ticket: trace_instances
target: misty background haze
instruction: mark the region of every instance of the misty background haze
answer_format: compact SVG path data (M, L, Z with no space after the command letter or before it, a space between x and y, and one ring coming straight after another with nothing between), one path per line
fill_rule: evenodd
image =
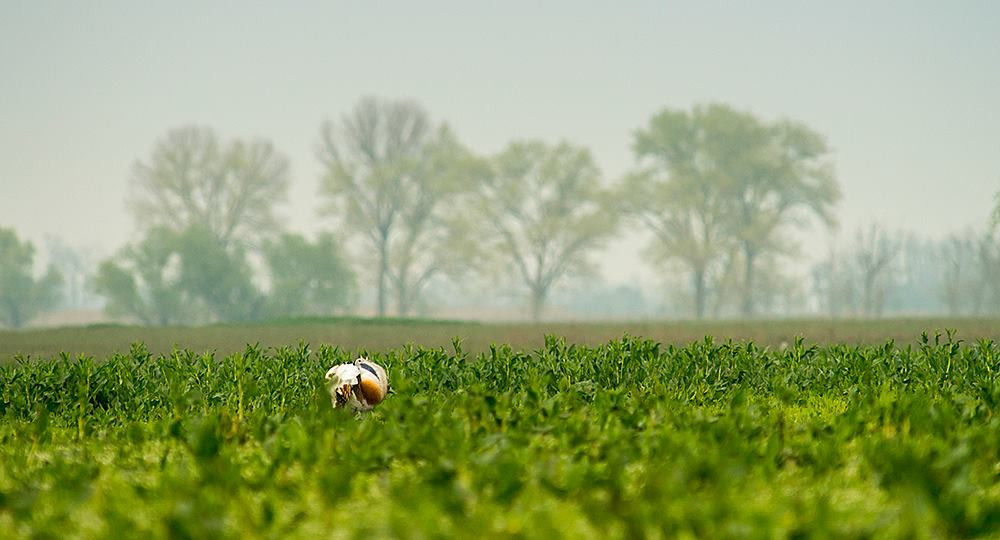
M792 118L825 138L841 196L831 211L839 226L832 230L815 222L795 232L801 255L781 259L784 273L799 280L803 296L764 313L836 313L837 286L818 286L817 269L848 254L874 270L887 252L898 260L908 251L910 268L931 267L936 250L911 247L922 242L944 244L950 235L987 227L1000 183L1000 32L1000 8L994 3L910 3L903 7L847 3L809 6L793 1L760 5L635 3L619 6L572 3L469 5L464 3L205 6L197 2L157 6L112 2L99 4L5 2L0 20L0 207L0 223L35 245L37 276L62 252L68 264L91 269L143 235L125 204L136 161L147 161L159 141L172 129L196 125L214 130L221 141L264 139L288 159L288 201L275 207L276 221L311 238L331 230L357 276L357 299L347 311L372 312L376 301L370 257L362 243L348 240L330 212L321 212L321 125L351 112L364 96L411 100L421 106L435 125L444 122L472 153L493 156L514 140L564 141L591 152L603 185L616 185L636 168L633 137L662 109L691 111L695 106L721 102L769 123ZM588 281L569 279L550 295L551 317L689 316L683 271L641 257L650 235L634 223L624 227L594 255L599 265ZM466 282L441 279L431 289L421 313L436 315L525 317L524 300L511 288L484 287L489 278ZM947 293L895 282L891 292L871 278L869 297L893 293L894 304L843 312L855 315L944 312ZM67 306L94 306L102 303L78 275L63 275ZM448 310L484 305L488 310Z

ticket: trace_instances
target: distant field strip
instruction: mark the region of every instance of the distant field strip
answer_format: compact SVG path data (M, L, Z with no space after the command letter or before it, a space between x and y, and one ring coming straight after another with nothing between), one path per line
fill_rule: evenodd
M778 347L792 342L800 335L807 343L826 344L840 343L881 344L891 339L900 344L914 344L924 331L931 333L955 329L959 339L970 341L984 338L1000 339L1000 319L964 319L804 320L713 321L709 322L669 321L621 323L483 323L390 319L348 319L299 320L262 324L154 328L123 326L106 326L10 331L0 331L0 363L12 360L16 354L41 359L53 358L63 352L73 357L83 354L100 359L117 352L128 352L132 343L142 341L154 354L169 354L174 347L198 351L213 351L222 356L242 351L248 344L259 344L264 348L285 346L302 342L315 346L327 344L349 350L385 350L410 344L432 348L449 346L455 338L461 338L467 351L484 352L494 343L508 344L515 348L528 349L540 347L546 334L565 336L570 342L582 345L598 345L626 333L676 345L687 344L712 334L717 340L753 341L762 346Z

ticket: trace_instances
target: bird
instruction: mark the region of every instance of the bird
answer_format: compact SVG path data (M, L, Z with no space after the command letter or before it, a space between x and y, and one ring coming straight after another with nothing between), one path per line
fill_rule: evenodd
M364 357L359 357L352 363L344 363L333 366L326 373L325 378L328 382L332 405L335 409L340 406L347 405L357 412L365 412L369 411L384 400L389 391L388 375L384 367Z

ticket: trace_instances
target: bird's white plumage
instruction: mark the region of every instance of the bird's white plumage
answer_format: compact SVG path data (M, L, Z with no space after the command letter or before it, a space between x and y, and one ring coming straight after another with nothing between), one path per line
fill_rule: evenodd
M328 382L333 406L347 405L356 411L368 411L383 400L389 391L388 377L384 368L380 365L362 357L357 359L352 363L339 364L330 368L327 372L325 377Z
M331 367L326 374L326 380L338 387L348 384L355 384L357 379L361 374L361 368L352 363L346 363Z

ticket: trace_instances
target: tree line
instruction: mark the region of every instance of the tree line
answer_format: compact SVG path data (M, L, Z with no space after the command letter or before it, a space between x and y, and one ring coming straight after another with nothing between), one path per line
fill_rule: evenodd
M880 317L889 312L902 313L940 313L952 316L1000 315L1000 230L994 217L986 227L953 233L940 240L928 240L873 224L857 229L847 245L834 245L827 257L812 267L811 278L819 312L830 317ZM1000 212L1000 199L994 212Z
M349 313L362 296L359 280L373 283L376 315L412 315L434 280L480 279L487 283L508 280L516 283L534 320L541 318L555 286L570 276L591 273L602 248L626 228L648 232L644 259L666 275L682 278L673 295L693 318L739 314L749 317L795 303L788 292L802 288L784 269L801 252L795 234L807 226L836 227L833 211L841 195L825 138L800 122L785 119L769 122L721 103L660 111L632 133L633 169L614 183L603 177L589 150L566 141L514 140L495 155L479 155L464 146L447 124L434 122L418 103L366 97L350 111L321 125L316 153L322 165L317 208L333 227L311 240L284 227L275 209L288 198L289 160L266 139L223 141L212 129L188 126L168 131L130 173L127 206L135 220L137 238L100 265L88 282L106 301L107 313L154 326ZM899 273L903 242L874 227L860 232L845 254L837 252L813 268L809 286L821 312L831 315L880 316ZM951 312L960 313L970 302L989 307L999 259L994 222L990 233L976 239L956 238L940 248L950 266L940 272L939 286ZM5 325L17 326L49 305L60 276L53 270L30 285L32 250L10 231L0 231L0 297Z

